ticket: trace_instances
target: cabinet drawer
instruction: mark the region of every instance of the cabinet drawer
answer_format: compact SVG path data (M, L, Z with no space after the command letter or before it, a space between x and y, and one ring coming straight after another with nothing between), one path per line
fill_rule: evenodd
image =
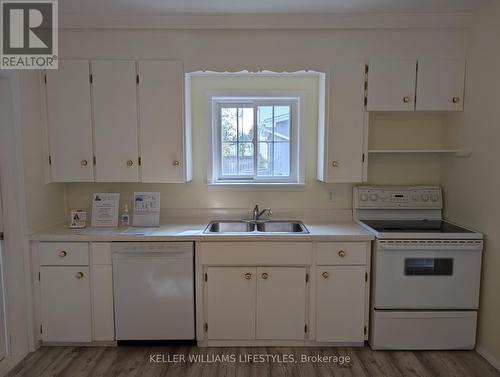
M84 242L41 242L39 245L39 251L40 265L89 265L89 250L88 243Z
M317 265L365 265L367 262L367 243L363 242L321 242L317 244Z

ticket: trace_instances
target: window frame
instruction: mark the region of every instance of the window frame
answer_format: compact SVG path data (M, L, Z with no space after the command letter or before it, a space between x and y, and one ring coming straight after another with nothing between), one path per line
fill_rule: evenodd
M237 95L225 93L214 94L210 96L212 119L211 135L210 164L208 180L210 184L216 185L243 186L279 186L288 185L297 186L304 185L304 175L301 149L300 110L303 101L302 94L287 92L288 93L272 94L253 93L249 95ZM290 175L286 177L280 176L258 176L258 143L257 110L258 106L278 106L285 105L290 106ZM251 142L254 148L254 174L247 176L234 176L222 175L222 149L221 108L230 107L248 107L253 108L254 120L254 135Z

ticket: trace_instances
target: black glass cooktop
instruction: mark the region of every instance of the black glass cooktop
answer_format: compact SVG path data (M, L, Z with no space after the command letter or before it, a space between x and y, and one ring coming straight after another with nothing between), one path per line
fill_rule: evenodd
M474 233L471 231L449 223L445 221L437 220L363 220L362 222L368 226L381 233L456 233Z

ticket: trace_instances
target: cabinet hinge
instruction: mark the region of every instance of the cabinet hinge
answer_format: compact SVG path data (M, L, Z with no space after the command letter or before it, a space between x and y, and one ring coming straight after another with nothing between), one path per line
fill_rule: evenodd
M47 84L47 77L45 73L44 76L44 83Z
M93 156L93 165L96 165L96 158L97 157Z
M41 275L39 271L38 276L38 280L41 281Z
M204 326L205 333L206 332L208 331L208 323L205 323Z
M367 98L365 95L364 102L364 106L367 106Z
M365 73L367 74L369 71L369 65L367 64L365 64Z
M369 273L365 272L365 282L369 281L368 280L368 274Z
M308 329L308 327L306 323L304 327L304 332L307 333Z
M138 158L138 165L141 166L142 160L140 156Z
M364 326L364 330L362 331L364 331L364 335L368 334L367 333L367 328L368 327Z
M43 332L43 328L41 323L40 328L40 334L44 333Z
M208 280L208 274L206 273L205 272L204 277L205 282L209 281Z
M139 84L139 76L137 73L136 78L136 83Z
M362 163L366 162L365 161L365 155L363 152L362 157Z
M91 73L89 76L89 81L92 85L93 81L93 76Z
M306 275L305 279L306 283L309 281L309 275L307 272Z
M48 156L48 162L50 166L52 161L51 160L51 155Z

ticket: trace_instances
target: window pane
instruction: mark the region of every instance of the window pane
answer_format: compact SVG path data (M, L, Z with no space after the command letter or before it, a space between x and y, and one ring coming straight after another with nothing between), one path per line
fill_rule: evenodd
M257 108L258 126L258 140L261 141L268 141L266 140L272 141L273 137L273 106L260 106Z
M252 143L239 143L239 170L238 175L249 175L254 176L254 149Z
M259 148L258 155L258 167L257 176L272 176L272 162L273 164L272 155L272 149L273 145L272 142L259 142L258 147Z
M238 108L238 132L239 132L238 136L240 141L252 141L254 133L254 112L253 108Z
M237 143L222 143L222 175L238 175L237 166Z
M222 141L237 141L237 108L227 108L223 107L221 110L221 123Z
M274 176L290 176L290 143L286 142L278 142L274 144Z
M290 106L274 106L274 141L290 141Z

